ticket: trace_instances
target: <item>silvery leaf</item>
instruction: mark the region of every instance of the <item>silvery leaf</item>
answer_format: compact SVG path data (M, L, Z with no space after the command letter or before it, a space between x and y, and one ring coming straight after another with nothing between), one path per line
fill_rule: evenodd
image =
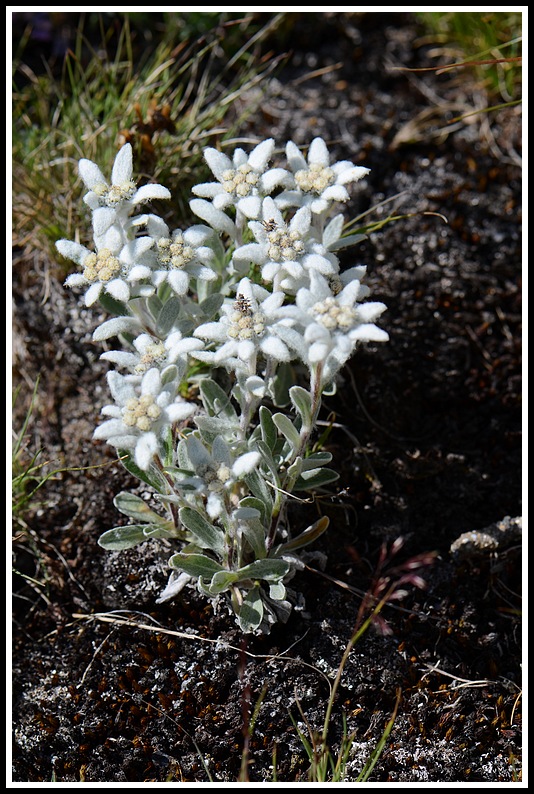
M259 627L263 619L264 609L259 587L254 587L247 595L242 604L239 610L238 619L240 627L245 633L251 633Z
M179 510L179 515L181 523L194 535L196 543L202 548L208 548L221 555L224 550L224 534L222 531L211 524L197 511L189 507L185 507Z
M181 570L195 578L204 577L211 579L214 574L223 570L222 566L212 559L202 554L188 554L180 552L173 555L169 561L169 565L175 569Z

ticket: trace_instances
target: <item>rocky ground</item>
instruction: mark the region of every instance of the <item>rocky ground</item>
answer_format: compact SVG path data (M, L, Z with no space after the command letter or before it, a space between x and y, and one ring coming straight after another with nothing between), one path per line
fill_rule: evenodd
M345 779L355 782L399 702L394 725L370 779L375 782L513 782L521 779L521 579L520 523L521 507L521 115L517 107L446 126L480 97L472 83L457 76L397 71L395 67L429 64L410 15L369 12L361 15L315 14L295 28L293 56L264 89L260 112L250 119L242 134L304 144L321 134L339 159L349 159L372 170L349 207L355 215L392 198L367 217L372 220L394 214L408 216L371 235L346 264L366 263L373 297L388 304L381 322L391 336L388 344L360 350L346 370L336 396L325 399L322 420L335 422L327 441L342 479L312 505L295 510L295 523L324 512L332 519L329 530L313 547L321 553L294 582L305 604L268 636L243 638L223 607L216 611L192 589L171 604L154 603L168 576L169 549L153 541L126 553L105 553L97 545L98 535L118 522L112 496L135 485L107 447L91 439L106 394L105 365L90 335L104 315L83 308L41 256L14 251L14 379L24 387L14 413L19 427L36 375L40 376L38 405L31 427L34 442L54 467L67 469L40 491L42 505L30 511L15 543L13 658L14 782L232 782L239 778L245 744L249 746L248 781L306 782L309 763L294 724L321 731L330 687L366 591L375 590L381 549L402 537L405 543L380 573L393 579L412 557L428 563L420 572L427 589L409 588L404 600L386 605L378 622L357 642L344 671L328 734L333 750L339 746L344 712L352 742ZM246 716L259 705L253 731Z

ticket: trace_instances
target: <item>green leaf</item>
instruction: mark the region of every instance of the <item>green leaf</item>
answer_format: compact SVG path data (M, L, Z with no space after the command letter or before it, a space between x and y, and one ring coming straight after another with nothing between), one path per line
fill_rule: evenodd
M275 551L277 555L305 547L307 545L313 542L325 532L328 527L330 522L328 516L323 516L299 535L293 539L277 547Z
M206 587L211 595L216 595L226 590L239 579L237 572L223 570L214 574L209 585Z
M231 440L235 437L238 426L237 420L233 422L226 418L217 418L213 416L197 416L194 420L200 432L203 441L210 446L217 436L221 436L225 439Z
M181 312L181 302L179 298L175 296L172 296L166 301L157 315L156 330L158 336L164 337L168 335L171 330L175 325Z
M202 554L198 554L194 553L190 554L180 552L173 555L169 560L169 564L172 568L184 571L190 575L197 578L204 577L211 580L214 575L223 570L222 566L214 560Z
M258 438L255 443L258 451L259 451L262 457L261 462L266 465L270 472L275 485L280 488L280 479L278 469L273 457L270 449L264 441Z
M219 385L214 381L210 379L201 379L199 388L202 400L205 408L209 415L230 420L235 424L239 425L238 417L229 397Z
M293 486L294 490L310 490L320 488L339 479L339 474L333 470L325 468L321 469L313 469L302 473Z
M364 240L368 239L368 235L360 233L355 233L343 237L338 240L330 249L332 251L338 251L345 248L352 246L361 242Z
M129 451L123 450L119 450L118 455L122 464L131 474L150 486L159 493L163 494L168 492L168 484L164 477L155 466L151 466L147 471L143 470L138 467Z
M276 581L284 577L289 571L290 565L287 561L283 560L269 558L265 559L257 560L250 564L241 568L237 571L240 581L248 579L261 579L269 581L273 580Z
M240 500L239 505L241 507L250 507L259 511L260 515L260 519L264 526L268 526L270 524L271 516L269 510L269 506L259 498L251 496L247 496Z
M324 465L331 462L332 458L332 454L328 452L316 452L311 454L307 457L303 459L302 464L302 470L307 471L319 468Z
M259 416L262 440L273 453L278 437L276 427L272 419L272 415L268 408L262 405L259 409Z
M289 480L286 487L290 492L292 489L291 483L294 483L300 475L303 468L303 460L301 456L297 456L292 464L288 468L287 472Z
M143 499L133 494L125 492L121 492L114 497L113 503L121 513L133 519L141 522L157 524L171 531L174 527L173 522L159 515L148 506Z
M182 524L194 535L196 544L203 548L208 548L221 555L224 548L224 533L219 529L211 524L197 511L188 507L184 507L179 510L179 517Z
M293 367L288 363L283 362L278 366L276 375L273 380L274 396L275 404L279 407L283 407L289 404L290 401L289 392L290 387L294 384L297 379Z
M177 461L179 469L184 471L188 471L192 474L194 474L194 469L188 455L187 447L186 438L184 438L179 441L177 448Z
M99 297L99 302L102 306L109 314L117 316L130 316L131 312L127 305L112 297L109 293L102 291Z
M269 589L269 594L270 598L274 600L279 601L284 599L286 595L286 589L282 582L278 582L270 584Z
M262 621L263 617L264 609L259 587L254 587L247 595L242 604L239 610L238 619L241 628L245 633L249 633L258 628Z
M98 545L109 551L122 551L133 547L147 540L147 538L144 531L147 525L129 525L122 527L115 527L103 533L98 540Z
M263 524L260 519L252 519L247 521L243 521L241 525L241 530L245 539L251 547L255 557L259 560L265 558L267 553L265 544L266 532Z
M205 316L206 321L211 320L215 315L221 306L224 300L224 295L217 293L209 296L200 303L199 306Z
M273 507L273 502L271 492L266 484L264 476L257 470L254 470L244 477L244 481L254 496L264 503L266 505L268 515L272 515Z
M303 426L309 428L312 424L312 398L311 393L299 386L294 386L289 389L289 396L294 407L301 417Z
M157 318L161 312L163 307L163 303L155 293L146 299L146 303L147 307L153 318Z
M297 450L300 445L300 436L298 431L289 418L289 417L281 413L275 413L272 418L274 423L278 429L285 437L291 445L293 451Z

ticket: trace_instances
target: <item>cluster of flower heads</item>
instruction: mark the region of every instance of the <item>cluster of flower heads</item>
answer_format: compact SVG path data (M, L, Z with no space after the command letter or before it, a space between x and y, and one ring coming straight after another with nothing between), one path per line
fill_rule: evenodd
M361 264L342 271L338 251L360 242L364 235L346 232L344 215L335 208L349 199L347 186L363 178L369 170L346 161L333 162L324 140L314 139L305 157L293 142L286 144L286 166L272 166L276 148L272 138L259 144L248 154L240 147L230 156L209 147L204 156L216 180L194 186L190 207L198 222L186 229L171 229L158 214L139 210L143 203L171 198L168 189L158 184L135 185L131 145L125 144L117 154L109 181L94 162L82 159L78 170L87 190L83 199L92 212L93 247L61 239L56 249L82 269L66 278L67 287L84 288L87 307L99 302L114 315L96 328L92 338L99 342L116 337L122 347L101 354L116 367L107 376L113 402L101 409L105 419L94 435L115 447L127 470L151 486L171 516L166 519L133 494L117 494L114 504L135 523L110 529L98 541L103 548L119 551L151 538L177 539L187 544L168 561L174 572L159 601L174 597L188 580L196 580L201 591L213 598L227 591L242 630L257 631L291 613L285 586L301 563L296 552L318 537L329 524L325 516L294 538L287 523L286 498L294 491L312 491L336 480L338 473L324 467L332 459L329 452L309 448L323 394L361 342L382 342L389 336L375 324L385 304L366 300L370 291L362 282L367 268Z
M361 283L366 268L360 265L341 272L337 251L362 239L359 235L343 236L344 217L331 209L349 198L347 186L365 177L369 170L346 161L333 162L323 139L313 139L306 158L292 141L286 145L286 167L271 167L275 144L271 138L257 145L249 154L239 147L231 157L210 147L204 156L216 180L194 186L190 209L203 222L173 232L157 214L138 212L141 203L170 198L169 191L158 183L137 188L133 177L132 149L128 143L117 154L109 181L94 162L82 159L78 171L88 191L83 199L92 212L94 251L76 242L61 239L56 246L60 253L80 266L81 272L68 276L66 286L84 288L87 307L108 295L123 307L123 314L100 325L93 337L99 341L114 336L129 342L129 350L105 352L102 356L126 372L109 372L108 380L115 403L102 409L108 420L97 429L95 436L134 454L137 465L145 471L165 445L171 426L196 414L199 406L183 397L182 387L193 362L233 371L243 389L258 398L270 393L272 379L280 362L299 361L307 367L315 386L330 383L354 351L358 342L387 340L387 334L374 323L386 307L380 302L364 301L370 290Z

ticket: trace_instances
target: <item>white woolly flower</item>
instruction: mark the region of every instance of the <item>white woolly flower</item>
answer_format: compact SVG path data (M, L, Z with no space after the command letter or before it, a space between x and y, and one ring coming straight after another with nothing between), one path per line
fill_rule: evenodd
M285 169L279 168L268 169L268 164L273 154L275 143L273 139L269 139L259 144L248 155L241 147L235 150L232 158L213 148L207 148L203 153L211 170L218 181L200 184L191 189L194 194L205 199L211 199L215 208L221 211L233 205L248 218L256 218L260 215L262 198L282 184L289 184L290 175Z
M195 330L194 335L221 345L213 352L194 353L194 357L216 365L241 364L241 372L245 363L250 374L255 374L256 355L260 352L266 357L281 361L288 361L293 357L284 339L291 323L287 318L285 310L281 308L286 295L282 292L270 293L258 285L252 284L248 278L243 278L238 285L235 300L227 300L221 308L221 316L218 321L202 324Z
M336 274L339 270L338 259L325 246L314 238L311 231L312 214L309 208L305 206L297 210L290 222L286 223L274 200L267 196L262 203L262 221L250 221L249 226L257 242L241 246L234 251L233 261L238 271L253 263L261 266L261 277L268 282L273 282L275 291L280 288L290 292L296 283L309 283L308 271L315 270L327 276Z
M352 278L338 291L333 291L324 277L315 272L311 274L311 283L309 288L301 288L297 293L294 306L287 307L288 314L295 318L303 330L303 335L307 350L304 362L311 368L321 364L325 380L330 380L346 362L353 352L358 342L374 341L380 342L389 340L388 334L373 323L386 308L385 304L378 302L360 303L361 298L368 294L368 288L362 286L358 278Z
M103 290L119 301L127 302L132 295L132 285L150 277L153 255L150 251L154 241L149 237L141 237L126 243L119 248L97 247L97 251L93 252L78 243L66 240L59 240L55 245L60 254L84 268L81 274L70 274L64 284L70 287L88 287L85 296L85 306L92 306L98 299ZM137 293L146 294L153 292L153 287L137 289Z
M355 165L349 161L330 162L330 156L325 141L317 136L310 145L307 160L303 155L295 143L291 141L286 144L286 155L294 180L292 189L283 192L275 200L280 209L292 206L309 206L313 214L321 214L326 210L331 202L346 202L350 197L345 185L360 180L369 173L370 169Z
M176 365L178 369L178 380L183 379L189 353L202 348L203 344L200 340L189 337L184 338L180 331L174 331L163 340L158 339L146 333L141 334L132 341L136 352L116 351L108 351L102 354L100 358L114 363L121 367L127 368L134 377L141 378L150 368L155 367L159 369L163 377L170 366Z
M155 268L151 278L156 288L167 282L176 294L184 295L188 292L191 278L206 281L212 281L216 279L217 275L211 266L214 261L214 251L206 244L213 236L213 229L200 224L191 227L184 231L178 230L171 233L166 223L156 216L150 215L147 222L147 232L154 240L154 247L156 258Z
M143 470L147 470L154 457L163 452L163 444L172 425L188 418L196 411L195 406L181 399L177 394L179 382L175 380L163 384L160 371L156 368L151 368L144 375L141 381L137 382L116 372L108 372L108 382L115 404L106 406L102 409L102 414L111 417L95 430L94 435L95 439L103 439L118 449L124 449L133 452L136 464Z
M158 184L148 184L138 188L132 178L133 172L133 159L131 143L121 147L114 161L110 182L105 178L97 165L88 159L80 159L79 164L79 173L88 190L83 199L86 204L93 210L104 207L116 210L125 208L129 211L138 204L155 199L169 199L171 195L168 189Z
M206 510L213 520L222 514L224 507L224 496L229 497L233 485L255 469L262 458L258 451L250 451L237 456L225 440L220 435L215 438L211 447L211 451L193 434L189 434L185 442L188 456L192 469L192 475L182 475L176 483L178 490L181 484L189 489L193 488L198 494L203 494L206 498Z

